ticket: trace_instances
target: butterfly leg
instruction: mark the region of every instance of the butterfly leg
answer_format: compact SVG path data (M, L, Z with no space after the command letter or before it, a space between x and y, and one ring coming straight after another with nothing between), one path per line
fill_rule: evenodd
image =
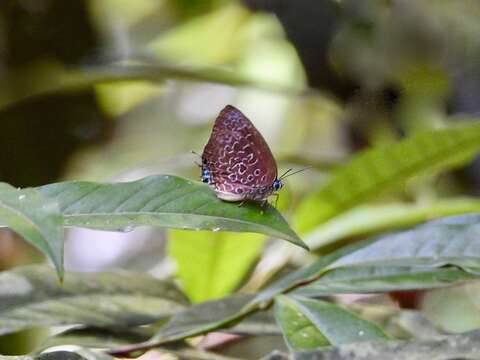
M261 206L262 210L267 208L269 203L267 199L265 199L261 201Z
M270 196L273 196L275 197L274 206L276 210L278 202L279 196L279 194L277 193L275 193Z
M191 153L195 155L196 155L201 158L202 156L200 154L193 150L191 150Z
M240 207L243 206L243 205L246 201L247 200L243 200L236 206Z

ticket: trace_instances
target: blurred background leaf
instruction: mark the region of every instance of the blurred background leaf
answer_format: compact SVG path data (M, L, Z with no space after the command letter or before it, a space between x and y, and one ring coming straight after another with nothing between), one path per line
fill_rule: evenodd
M169 254L175 261L177 265L177 274L186 293L193 302L200 302L222 297L233 291L247 273L260 253L264 240L264 236L253 234L247 236L233 233L221 233L201 232L193 234L181 231L173 231L170 235Z
M477 198L480 185L477 132L480 109L480 24L480 4L471 1L415 0L400 1L268 0L137 0L4 0L0 5L0 180L17 187L39 186L63 180L106 182L133 181L155 174L170 174L197 180L200 173L191 150L201 153L218 111L228 103L241 108L264 135L278 162L279 172L313 165L311 170L287 179L278 206L288 223L292 221L316 252L308 254L274 238L253 242L251 234L206 234L169 232L158 229L140 229L124 234L70 228L65 235L65 268L86 271L124 268L149 272L157 278L180 280L191 299L223 296L237 289L256 291L265 287L261 304L268 303L274 295L319 275L323 267L355 249L342 246L388 231L401 229L442 216L478 212ZM426 290L419 295L418 308L443 329L455 331L476 327L478 287L470 283L449 289ZM43 260L41 254L13 232L0 230L0 269ZM415 274L415 286L431 284L443 285L442 271L450 272L446 282L459 280L466 273L450 268L432 270L421 285ZM258 342L238 341L260 357L271 352L272 343L263 340ZM229 265L222 278L194 270L204 261L219 268ZM352 299L356 304L365 301L395 309L397 305L384 296ZM411 284L412 272L396 278L404 286ZM462 315L455 318L455 300L465 305ZM15 334L17 340L35 338L34 330L29 334ZM216 291L192 290L207 282ZM16 342L0 338L0 346ZM461 128L470 140L464 143ZM190 256L188 245L197 250Z
M330 181L322 188L308 196L306 200L300 206L296 215L298 226L302 231L306 231L332 217L350 208L367 201L379 195L383 191L400 185L412 177L422 175L429 171L437 171L457 166L471 159L472 156L478 152L480 135L480 124L468 124L445 130L440 130L415 135L394 145L384 146L364 152L336 171ZM316 211L312 211L316 204L321 204L322 208L316 207Z
M1 300L0 313L1 322L0 333L5 334L35 327L82 324L97 327L109 327L123 329L136 325L146 324L166 318L184 308L188 303L184 295L170 282L158 280L147 275L135 273L114 273L82 274L70 273L63 286L59 284L51 270L43 266L28 266L1 273L0 278L2 287L0 293Z
M442 267L448 265L456 266L473 273L478 273L479 263L479 245L478 232L480 228L478 224L479 215L475 214L447 217L443 219L432 221L408 230L381 236L372 243L340 258L328 266L329 269L336 269L345 267L392 266L413 266Z

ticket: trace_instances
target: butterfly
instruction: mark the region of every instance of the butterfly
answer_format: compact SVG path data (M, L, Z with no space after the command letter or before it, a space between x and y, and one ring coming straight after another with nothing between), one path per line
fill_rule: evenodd
M272 195L276 195L283 185L282 179L291 169L279 178L277 170L277 165L272 153L263 137L246 116L240 110L228 104L220 113L216 119L209 140L202 153L201 180L209 185L220 199L232 202L250 200L266 202L267 198Z

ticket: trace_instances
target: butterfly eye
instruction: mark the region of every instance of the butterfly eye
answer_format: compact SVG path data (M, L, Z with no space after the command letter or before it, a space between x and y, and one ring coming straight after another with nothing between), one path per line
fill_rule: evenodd
M273 182L273 186L272 184L274 190L277 191L281 189L283 185L282 181L278 179L277 179Z

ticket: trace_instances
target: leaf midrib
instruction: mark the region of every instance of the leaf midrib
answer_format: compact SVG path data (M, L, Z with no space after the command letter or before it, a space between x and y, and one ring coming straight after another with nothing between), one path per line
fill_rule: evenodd
M288 239L298 241L298 239L294 238L287 234L277 229L256 222L252 222L245 220L240 220L237 218L232 218L213 215L209 215L192 213L170 212L137 212L127 211L129 212L113 213L88 213L66 214L64 216L65 219L78 217L101 216L108 216L112 217L117 216L147 215L154 216L170 215L177 216L191 215L203 218L212 219L219 219L232 222L241 224L252 225L260 229L265 229L269 230L267 234L275 233L289 236Z

